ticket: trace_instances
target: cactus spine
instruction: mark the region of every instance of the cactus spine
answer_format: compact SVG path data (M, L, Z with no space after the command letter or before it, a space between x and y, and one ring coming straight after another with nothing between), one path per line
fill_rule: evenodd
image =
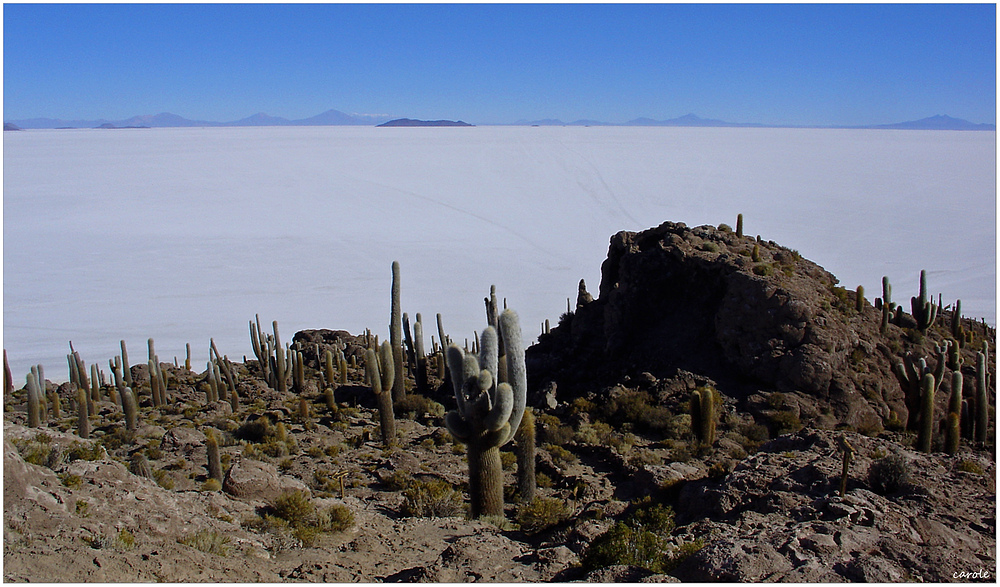
M960 426L960 416L962 412L963 377L960 372L956 371L952 373L952 394L950 398L946 424L945 452L950 455L955 454L958 450L960 442L961 433Z
M911 297L911 308L912 314L917 321L918 329L922 332L926 332L929 327L932 326L937 315L938 309L932 298L929 299L927 294L926 273L925 269L920 271L920 281L918 297Z
M511 310L505 310L499 318L499 326L507 347L507 365L508 381L498 381L499 359L499 343L497 330L490 326L485 329L480 340L482 350L479 357L465 353L461 347L453 344L448 347L447 358L458 408L446 414L445 422L450 434L467 444L469 472L470 513L473 518L503 515L503 478L499 447L507 443L517 431L525 411L526 393L526 375L521 330L517 315Z
M919 424L917 444L917 449L927 453L931 452L933 443L933 435L935 422L934 415L935 378L933 374L927 373L922 378L920 387L921 395L921 400L919 416Z
M400 288L400 267L398 261L393 261L392 266L391 305L390 338L393 366L395 377L392 385L391 394L392 400L397 401L404 399L405 393L403 378L402 320L401 315Z
M534 417L531 408L526 408L515 438L516 446L517 474L517 480L520 499L523 503L531 503L535 498L537 485L535 471L536 449L536 434Z

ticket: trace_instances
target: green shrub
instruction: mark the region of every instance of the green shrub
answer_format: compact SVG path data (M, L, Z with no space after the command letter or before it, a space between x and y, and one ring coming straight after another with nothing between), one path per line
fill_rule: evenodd
M760 276L765 277L773 275L773 267L770 263L762 262L763 263L758 263L753 266L752 270L754 274Z
M958 462L957 468L959 471L971 473L979 475L984 475L985 471L981 465L973 460L964 459Z
M883 495L891 494L906 486L909 480L909 465L905 458L897 454L892 454L875 461L869 466L868 473L869 484L874 492Z
M602 419L609 422L622 423L631 423L636 432L656 434L669 438L677 438L680 434L677 417L667 408L656 404L649 393L644 391L625 391L601 406Z
M461 493L450 484L443 480L435 478L425 481L415 479L403 492L404 502L400 512L405 516L416 517L446 517L459 515L464 512L464 504Z
M578 458L566 449L561 446L550 444L543 445L544 450L548 451L556 463L563 466L578 462Z
M276 499L271 509L271 514L286 521L293 526L302 525L307 524L315 514L315 506L304 491L292 490L284 493Z
M566 520L572 515L572 510L564 500L557 498L550 498L538 497L529 504L524 504L520 506L517 512L516 520L522 530L530 534L536 533Z
M664 573L672 569L684 559L701 548L702 542L686 543L674 548L667 539L674 526L673 510L668 506L644 504L623 521L616 522L608 531L595 538L583 554L582 561L584 568L591 570L614 565L627 565L641 567L656 573Z
M341 505L335 505L327 509L319 512L318 521L319 525L327 531L334 532L341 532L351 528L354 524L355 519L353 513L347 506Z
M445 409L443 405L419 394L407 394L404 398L395 402L393 407L394 413L412 420L422 416L427 415L437 418L443 418L445 414Z
M67 473L63 473L58 476L65 487L72 488L76 488L82 485L83 480L80 476L72 474Z

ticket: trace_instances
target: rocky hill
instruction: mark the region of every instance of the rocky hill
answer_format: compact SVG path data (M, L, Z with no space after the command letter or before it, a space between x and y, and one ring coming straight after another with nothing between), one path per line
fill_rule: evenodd
M535 427L500 450L505 515L468 520L469 448L446 431L445 412L457 406L440 348L420 356L417 330L406 327L402 397L393 402L395 435L385 446L378 402L364 364L375 337L322 328L295 333L289 354L262 350L259 358L202 372L169 363L132 365L128 372L138 403L134 422L119 385L99 375L97 385L46 382L39 412L29 406L28 389L4 388L4 579L10 581L242 581L600 581L991 581L996 579L995 330L942 307L932 322L922 314L930 305L881 315L883 303L837 285L836 277L787 248L721 227L666 223L646 231L613 235L595 298L582 282L575 307L526 351L527 397ZM937 376L928 439L912 422L914 386L925 373ZM535 441L533 500L521 482L528 437ZM987 424L980 437L976 406L980 381L986 382ZM950 418L957 371L964 377L959 413ZM271 339L250 325L257 342L283 349L276 325ZM959 435L949 442L949 423L957 423ZM274 374L290 358L283 379Z

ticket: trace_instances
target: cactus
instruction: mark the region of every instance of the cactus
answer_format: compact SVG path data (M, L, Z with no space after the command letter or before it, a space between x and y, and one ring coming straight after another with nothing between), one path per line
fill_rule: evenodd
M961 355L960 343L954 340L948 340L944 343L947 353L947 359L946 364L948 368L954 371L959 371L964 361Z
M121 362L122 360L121 368L124 380L126 386L133 387L134 383L133 383L129 361L125 341L121 339L120 343L121 351Z
M423 327L420 313L416 313L416 321L413 326L415 365L415 381L417 389L421 394L426 394L428 390L428 378L427 359L423 342Z
M736 237L742 238L744 234L743 228L743 216L740 212L737 217L736 228Z
M934 303L933 299L928 299L926 279L926 271L921 269L920 276L919 294L918 297L911 297L911 310L913 317L917 320L918 329L922 332L926 332L928 328L933 325L938 312L938 308Z
M61 409L61 400L59 395L56 391L52 391L49 395L50 395L50 402L52 405L52 418L58 421L62 418Z
M126 429L129 431L135 431L137 427L137 401L135 396L130 387L123 387L120 393L126 422Z
M218 443L213 432L209 430L206 435L207 466L208 478L223 482L223 474L219 449Z
M855 301L856 303L855 308L858 313L862 312L864 308L865 296L864 298L865 291L863 285L858 285L856 291Z
M946 348L937 346L938 361L936 368L933 372L927 364L924 358L914 360L912 355L908 354L904 357L904 361L897 361L893 366L893 371L904 393L904 402L908 411L906 430L917 431L922 394L921 389L921 379L926 374L933 374L936 385L935 391L940 385L944 378L944 373L946 365Z
M511 440L520 425L525 410L526 394L526 375L521 330L517 316L512 310L505 310L499 318L499 327L507 346L507 365L508 381L498 380L499 366L499 334L491 325L482 332L480 357L464 353L461 347L453 344L448 348L447 358L458 408L446 414L445 423L450 433L457 439L467 444L469 472L469 492L471 500L471 517L503 516L503 479L499 448Z
M91 386L91 397L94 402L99 402L102 398L99 383L97 363L93 363L90 368L91 374L90 380Z
M710 388L703 388L699 390L694 390L691 395L690 404L691 424L694 435L701 442L710 446L715 442L716 426L715 401L715 392Z
M10 400L14 391L13 386L13 380L7 357L6 349L3 349L4 373L4 400L5 402Z
M958 342L959 346L964 346L965 333L961 323L961 301L959 298L953 307L951 319L951 330L953 338Z
M76 397L78 409L78 416L77 429L79 437L84 439L88 439L90 434L90 428L87 390L84 388L78 388Z
M400 293L400 267L398 261L393 261L392 266L390 339L393 361L394 378L391 391L392 401L399 401L405 398L403 363L402 332L402 327Z
M185 370L190 371L191 369L191 347L190 343L186 343L186 354L184 366Z
M239 410L239 395L236 389L233 389L229 394L229 398L231 409L233 414L236 414Z
M41 426L40 399L35 373L30 373L26 376L27 398L28 427L33 428Z
M535 471L536 449L536 434L534 417L531 408L526 408L515 438L516 447L517 477L518 488L521 502L530 504L535 498L537 485Z
M988 375L986 361L986 354L978 351L976 365L976 384L974 432L974 440L977 444L985 445L987 438L987 434L989 415ZM987 344L984 341L984 350Z
M958 450L961 436L960 423L960 418L962 411L963 377L960 372L956 371L952 373L952 394L950 398L947 416L946 425L945 452L950 455L955 454Z
M392 347L390 342L386 341L380 349L380 353L389 355L384 357L385 369L380 369L378 357L373 349L366 350L365 357L366 378L376 396L378 403L381 433L383 445L388 448L393 444L395 437L395 425L391 393L391 386L394 373L388 373L393 367ZM390 386L384 386L387 382Z
M935 423L934 414L935 376L929 372L923 375L920 386L921 400L919 416L919 425L917 443L917 449L923 452L930 453L932 449L934 428Z
M841 498L845 497L846 493L847 483L849 476L850 467L855 451L854 447L842 436L838 438L838 443L843 452L842 471L839 492Z
M754 263L758 263L761 261L760 250L759 244L755 243L752 250L751 254L751 258Z

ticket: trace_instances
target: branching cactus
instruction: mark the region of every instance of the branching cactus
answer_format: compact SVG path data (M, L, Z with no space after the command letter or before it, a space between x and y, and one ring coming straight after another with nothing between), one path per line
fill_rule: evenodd
M906 355L903 361L897 361L893 366L893 371L904 393L904 402L908 411L906 430L916 431L919 419L921 400L921 385L922 377L926 374L932 374L936 383L935 392L943 380L946 365L947 349L942 347L937 347L938 361L936 368L932 371L924 358L914 359L911 354Z
M916 319L919 331L924 332L932 326L937 316L938 308L934 303L933 299L928 297L927 293L926 274L926 270L921 270L920 277L919 293L918 297L911 297L911 307L912 315Z
M391 392L394 375L392 349L390 341L385 341L379 350L381 362L373 349L368 349L365 354L366 377L376 396L379 408L379 415L382 440L384 447L389 448L395 440L395 424Z
M479 357L465 353L461 347L453 344L448 347L447 359L458 408L446 414L445 423L450 433L457 439L467 444L469 471L469 490L471 501L471 517L476 518L484 516L503 516L503 476L499 448L512 439L520 424L525 410L527 383L521 330L516 312L505 310L499 317L499 327L506 345L508 381L498 381L499 339L497 331L491 325L485 329L480 339L481 350Z

